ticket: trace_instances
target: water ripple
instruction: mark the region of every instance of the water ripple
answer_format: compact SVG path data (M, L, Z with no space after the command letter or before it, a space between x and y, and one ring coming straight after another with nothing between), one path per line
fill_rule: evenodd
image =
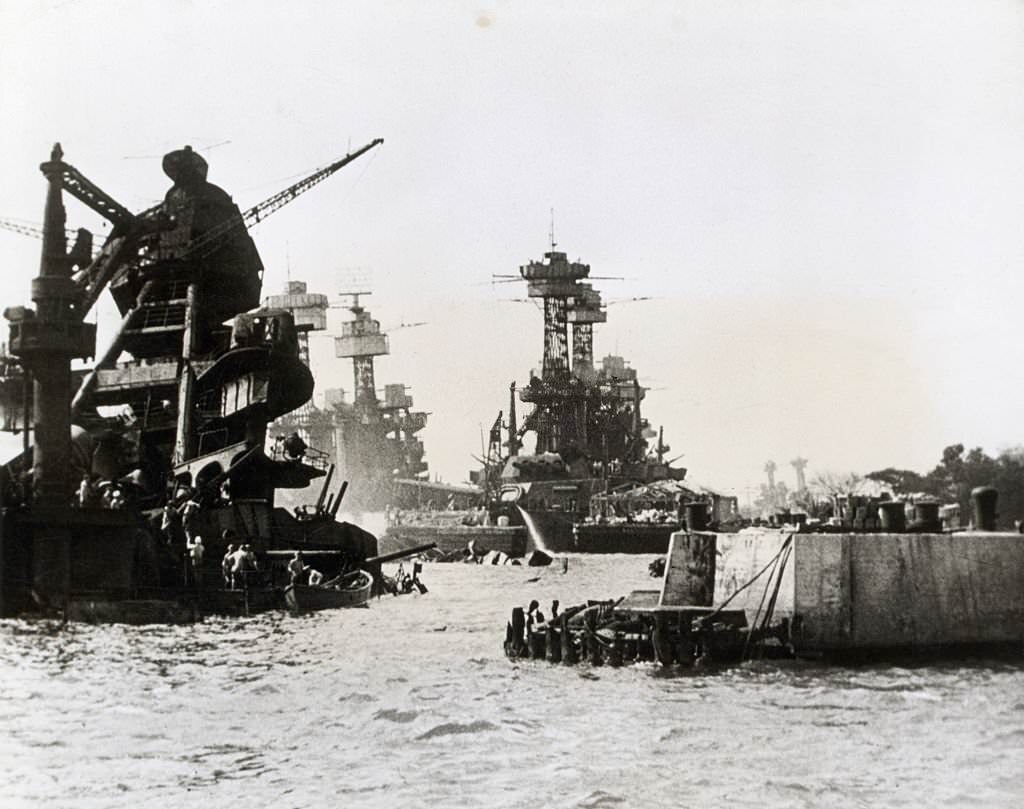
M453 735L478 733L496 730L498 729L496 725L486 720L477 720L469 723L462 723L456 722L444 723L433 728L417 737L418 740L426 740L440 737Z
M0 757L7 805L83 807L126 805L156 809L196 802L206 809L324 805L478 807L498 809L721 806L788 807L1014 807L1024 805L1018 774L1024 739L1024 667L975 659L966 663L828 668L812 662L759 662L701 673L650 666L594 669L505 660L500 649L509 610L515 605L558 598L564 605L650 587L647 557L574 557L568 572L527 584L523 569L427 565L423 574L431 593L423 598L380 600L367 610L324 613L301 621L282 615L210 620L188 627L103 627L43 621L0 621Z
M375 719L380 719L401 724L413 722L419 716L419 712L415 711L401 711L393 709L378 710L373 717Z

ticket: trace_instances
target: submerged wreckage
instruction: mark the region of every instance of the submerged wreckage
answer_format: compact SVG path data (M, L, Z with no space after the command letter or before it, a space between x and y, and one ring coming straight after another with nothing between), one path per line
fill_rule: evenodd
M161 204L134 215L65 162L59 144L41 168L48 182L40 273L31 284L35 309L9 306L10 344L0 396L4 425L23 432L24 451L2 468L2 517L0 521L0 613L6 616L32 610L58 610L71 617L169 620L188 612L249 610L280 601L288 577L286 565L296 549L316 557L318 570L329 580L378 562L376 538L357 526L335 520L342 492L325 508L330 470L301 440L278 441L267 451L267 424L310 400L315 380L302 360L292 312L259 306L264 266L246 229L382 142L379 138L242 213L225 191L207 181L207 162L188 147L165 155L162 168L173 183ZM81 229L68 252L65 231L64 191L110 221L112 232L94 259L91 234ZM123 318L108 348L95 353L96 327L84 319L103 291L109 290ZM261 562L260 577L247 570L237 588L221 587L221 559L237 545ZM275 505L275 489L301 488L327 475L317 506L292 513ZM72 372L71 361L97 356L92 370ZM364 589L364 577L348 588Z

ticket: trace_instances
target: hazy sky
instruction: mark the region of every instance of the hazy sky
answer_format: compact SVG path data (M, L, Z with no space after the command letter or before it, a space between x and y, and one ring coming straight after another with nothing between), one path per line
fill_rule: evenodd
M533 306L501 301L523 295L515 285L491 286L491 273L509 273L545 252L551 207L560 249L623 281L598 282L607 299L653 296L656 300L613 305L595 337L596 354L623 353L651 388L645 410L697 481L740 490L761 480L767 458L792 482L789 459L809 457L809 471L862 472L889 465L930 469L946 444L961 441L993 451L1021 441L1024 273L1024 5L1013 2L722 2L538 3L131 2L0 0L0 217L40 221L45 190L38 166L59 139L68 161L133 210L153 204L169 187L158 158L185 143L208 150L209 176L244 208L376 136L386 144L258 226L253 233L267 267L265 292L277 292L288 273L331 295L356 271L373 280L369 306L384 326L427 320L429 325L392 334L392 355L377 361L377 383L404 381L431 420L423 434L432 471L454 481L463 479L514 378L524 383L541 355L541 314ZM38 243L0 230L2 303L23 303L38 266ZM318 387L351 387L351 367L331 358L332 341L320 338L313 348ZM97 225L96 215L69 202L69 225Z

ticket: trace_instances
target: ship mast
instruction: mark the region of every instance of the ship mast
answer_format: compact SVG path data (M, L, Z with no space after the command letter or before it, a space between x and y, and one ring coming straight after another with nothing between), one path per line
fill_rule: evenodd
M19 358L34 380L34 444L32 448L32 492L25 496L39 512L33 543L33 587L39 595L53 602L64 601L68 596L71 578L69 521L66 516L72 491L71 469L72 465L71 421L69 404L71 396L71 359L91 356L95 349L95 325L83 323L75 305L78 299L78 291L71 279L64 226L66 217L63 201L64 177L61 146L55 143L49 159L40 166L48 184L44 215L42 252L39 276L32 281L32 298L36 305L35 311L22 307L9 308L4 312L10 323L10 352Z
M508 453L509 457L514 457L518 455L520 446L518 431L516 408L516 383L513 381L510 385L509 419L508 424Z

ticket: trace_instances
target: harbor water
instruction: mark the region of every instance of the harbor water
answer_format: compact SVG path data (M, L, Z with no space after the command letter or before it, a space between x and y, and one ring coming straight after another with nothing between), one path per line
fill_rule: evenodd
M311 807L759 807L1018 807L1024 804L1024 666L981 660L939 665L830 668L805 662L757 663L699 676L650 666L571 668L530 661L511 662L502 655L503 630L511 607L537 599L546 613L553 597L565 604L655 587L645 556L574 556L564 574L559 564L546 568L425 565L422 577L430 593L375 600L369 609L342 610L298 618L275 614L173 627L86 626L26 621L0 621L0 762L4 807Z

